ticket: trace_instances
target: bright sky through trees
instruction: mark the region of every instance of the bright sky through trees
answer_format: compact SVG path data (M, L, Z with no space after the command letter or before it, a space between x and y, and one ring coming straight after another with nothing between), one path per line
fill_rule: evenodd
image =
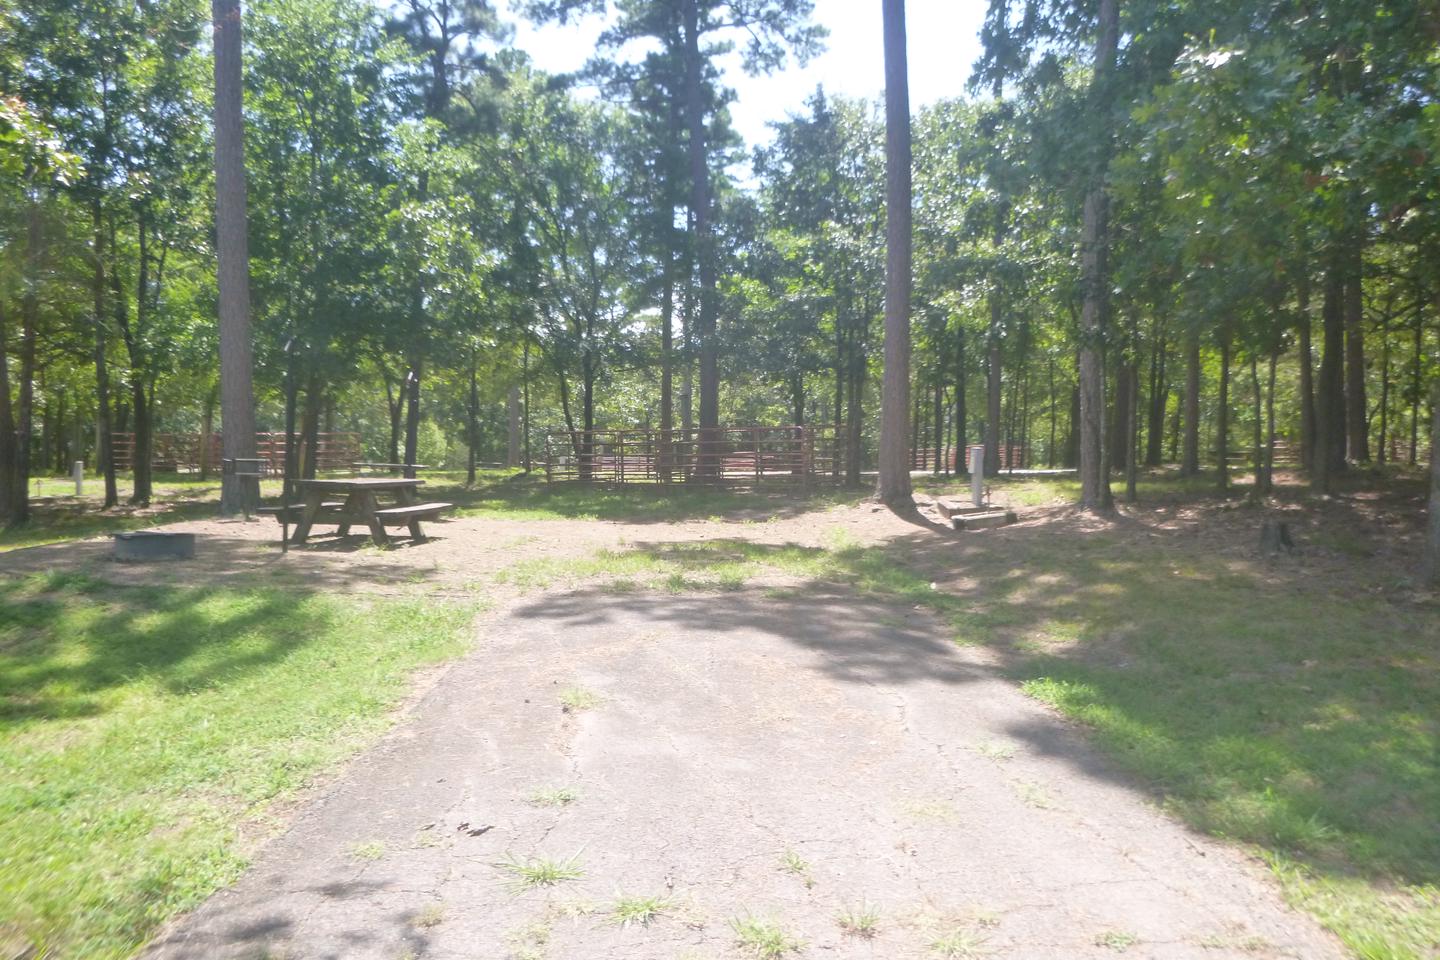
M803 68L793 63L775 76L750 78L741 71L736 56L726 64L726 83L737 91L738 99L731 107L734 124L752 146L772 139L767 124L803 109L803 101L822 83L828 92L869 99L879 98L883 91L883 65L880 39L881 13L879 0L817 0L815 18L830 30L826 52ZM911 101L917 107L944 97L960 95L979 50L978 33L986 5L972 0L908 0ZM505 17L516 26L515 45L529 53L539 67L552 73L577 70L591 54L602 25L597 17L578 25L537 27L510 11Z

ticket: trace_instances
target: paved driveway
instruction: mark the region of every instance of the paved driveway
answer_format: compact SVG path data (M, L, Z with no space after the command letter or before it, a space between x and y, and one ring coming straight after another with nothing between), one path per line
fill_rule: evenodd
M1339 957L1341 951L1309 919L1287 909L1255 863L1174 823L1091 752L1079 736L995 674L982 652L955 647L926 613L811 589L801 597L745 592L690 595L585 591L529 597L487 620L474 652L450 668L409 717L299 815L292 829L266 847L244 879L167 932L147 955L153 958L398 958L630 960L763 956L738 944L737 921L802 946L791 956L884 958L989 956L1026 958ZM648 924L620 925L612 911L622 898L655 899L663 911ZM552 886L525 885L507 865L528 862L576 873ZM848 935L837 920L844 912L875 919L874 937Z

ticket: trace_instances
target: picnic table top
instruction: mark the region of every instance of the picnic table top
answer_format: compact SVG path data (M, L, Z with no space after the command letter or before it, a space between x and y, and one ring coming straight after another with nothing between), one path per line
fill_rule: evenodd
M390 490L417 487L424 484L425 480L390 477L371 477L367 478L325 478L301 480L297 481L300 486L334 490L357 490L361 489L380 490Z
M434 469L430 465L422 464L389 463L381 462L359 461L351 464L355 467L372 468L415 469Z

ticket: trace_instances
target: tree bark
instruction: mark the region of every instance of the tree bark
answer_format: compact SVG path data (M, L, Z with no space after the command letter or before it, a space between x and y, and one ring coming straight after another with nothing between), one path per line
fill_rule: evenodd
M31 469L31 445L33 424L39 312L40 261L43 238L39 204L33 198L27 206L26 221L27 242L24 273L25 287L21 305L21 335L19 365L18 401L16 411L16 441L14 465L14 492L9 520L12 524L24 523L29 519L28 488Z
M1220 373L1216 419L1217 423L1215 444L1217 489L1223 493L1229 490L1229 475L1228 458L1230 418L1229 397L1231 351L1232 339L1228 323L1223 325L1218 336L1220 351Z
M520 466L522 458L521 402L520 389L520 384L516 383L511 386L509 393L507 405L508 409L507 440L507 467L514 469Z
M407 403L404 456L403 461L405 466L403 473L406 478L413 479L415 474L414 465L418 463L418 431L420 419L421 380L423 375L422 362L418 354L412 354L405 382L405 390Z
M1299 316L1298 335L1300 383L1301 442L1300 457L1301 466L1307 470L1313 469L1316 438L1316 414L1314 382L1312 338L1312 319L1310 313L1310 284L1308 275L1303 275L1297 284L1297 301Z
M216 208L219 308L219 344L224 456L230 459L255 457L255 414L252 382L253 366L250 333L245 163L243 142L241 9L239 0L212 0L214 39ZM254 482L229 475L222 480L221 513L235 515L259 495Z
M1080 391L1080 427L1079 470L1081 486L1080 507L1090 512L1108 513L1113 510L1113 499L1106 470L1104 426L1105 391L1104 378L1104 333L1108 308L1109 198L1106 182L1111 151L1109 121L1113 93L1110 89L1116 62L1119 26L1118 0L1099 0L1094 68L1089 97L1094 120L1100 127L1095 168L1091 170L1084 203L1081 243L1081 265L1083 296L1080 329L1079 383Z
M1000 436L1002 413L1003 377L1001 343L1002 304L997 282L992 283L988 296L989 304L989 326L987 334L985 363L986 369L986 420L984 436L985 456L985 472L987 476L997 476L1000 469Z
M4 314L5 300L0 296L0 525L9 526L14 523L17 510L17 500L24 500L28 494L26 486L20 483L16 468L18 461L17 440L9 374L8 341L8 331Z
M1146 449L1145 464L1150 467L1159 467L1163 460L1163 446L1165 423L1169 394L1169 388L1166 376L1168 353L1163 322L1158 319L1154 322L1150 374L1150 389L1146 433Z
M1342 309L1343 279L1338 270L1327 270L1323 308L1323 351L1318 378L1316 404L1316 439L1312 470L1311 486L1317 493L1328 494L1332 489L1334 476L1344 468L1346 448L1345 437L1345 402L1343 376L1344 331Z
M1181 472L1182 476L1196 476L1199 472L1199 433L1201 374L1200 348L1197 334L1191 330L1186 339L1186 371L1185 392L1183 400L1183 426Z
M688 152L691 180L691 210L694 224L699 281L699 309L694 333L699 342L700 394L699 424L701 435L699 471L704 476L714 476L718 471L718 344L716 336L717 304L717 269L711 223L711 196L703 95L703 56L701 51L698 0L681 0L685 99L689 138Z
M1369 415L1367 399L1364 338L1363 281L1363 245L1358 239L1347 246L1344 286L1344 315L1346 362L1346 408L1348 451L1350 460L1362 463L1370 461L1369 440Z
M912 232L911 138L904 0L882 0L886 114L887 250L884 359L877 499L896 510L914 510L908 459L905 449L905 417L908 405L910 352L910 324Z
M968 441L966 399L967 381L965 365L965 341L963 328L957 324L955 371L956 380L955 409L954 417L955 421L955 471L957 475L968 470L967 463L967 445Z
M1408 464L1417 465L1422 381L1423 336L1424 328L1422 311L1417 307L1415 321L1411 377L1412 385L1411 424L1408 457Z
M98 467L103 480L105 510L119 505L113 451L113 437L110 404L110 389L107 359L108 336L105 321L105 297L106 285L104 243L105 233L99 201L92 203L93 251L94 261L92 294L93 298L93 360L96 382L96 419Z
M1126 486L1125 499L1127 503L1136 503L1138 499L1138 473L1139 447L1138 442L1139 420L1139 363L1132 362L1128 367L1126 377L1130 387L1126 409L1124 470Z

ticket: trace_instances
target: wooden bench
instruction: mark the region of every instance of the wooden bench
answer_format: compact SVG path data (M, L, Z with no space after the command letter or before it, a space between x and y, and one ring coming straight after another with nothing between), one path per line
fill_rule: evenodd
M383 526L408 526L410 534L417 540L426 539L420 521L438 519L443 512L453 509L454 504L442 502L429 502L376 510L374 517Z
M279 523L297 524L304 510L303 504L291 504L286 508L279 506L260 506L256 512L263 515L274 515ZM331 502L322 502L321 511L333 511L340 510L344 506L343 502L335 501Z

